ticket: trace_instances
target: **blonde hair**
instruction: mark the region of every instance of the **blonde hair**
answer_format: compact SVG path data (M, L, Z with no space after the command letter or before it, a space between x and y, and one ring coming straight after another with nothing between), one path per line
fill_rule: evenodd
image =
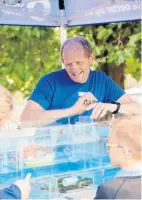
M2 126L6 120L8 120L13 109L13 101L11 93L5 88L4 87L0 85L0 126Z
M141 116L139 115L135 116L124 117L121 119L116 119L112 124L112 130L111 134L115 134L117 142L117 144L121 145L131 151L132 157L137 160L140 160L141 158Z

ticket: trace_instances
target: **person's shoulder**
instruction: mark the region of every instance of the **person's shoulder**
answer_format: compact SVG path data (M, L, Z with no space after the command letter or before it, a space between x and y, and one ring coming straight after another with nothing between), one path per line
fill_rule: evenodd
M98 76L99 77L103 76L107 76L105 72L101 71L91 70L93 71L91 71L94 76Z
M115 178L111 180L110 180L102 185L105 187L112 187L110 186L115 187L122 184L125 180L122 178Z
M97 190L96 196L95 199L103 198L104 199L113 199L113 198L115 195L117 190L123 185L124 181L123 179L115 178L111 180L110 180L107 182L100 185L99 186Z
M101 80L102 82L106 81L107 77L107 74L106 73L102 71L98 71L94 70L95 71L91 71L92 76L93 80L94 78L95 80L100 82Z
M65 74L65 70L63 69L57 71L51 72L41 77L41 80L51 80L49 81L54 80L55 80L59 78Z
M107 182L101 185L100 184L100 189L108 191L110 190L113 191L111 190L116 190L122 186L125 181L125 178L115 178L111 180L110 180Z

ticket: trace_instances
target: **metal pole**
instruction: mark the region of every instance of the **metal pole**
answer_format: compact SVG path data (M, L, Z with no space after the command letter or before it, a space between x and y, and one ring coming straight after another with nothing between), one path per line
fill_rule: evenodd
M60 36L61 46L67 38L67 28L66 30L67 22L65 12L65 4L64 0L59 0L59 10L60 18L59 22L60 26Z
M67 38L67 29L65 25L61 25L60 28L60 36L61 46Z
M65 15L65 11L66 10L62 9L60 11L60 38L61 46L67 38L67 31L66 24ZM64 68L64 66L62 63L62 68Z

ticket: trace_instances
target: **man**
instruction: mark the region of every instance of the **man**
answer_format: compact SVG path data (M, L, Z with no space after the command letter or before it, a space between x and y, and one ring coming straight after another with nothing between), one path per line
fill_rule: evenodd
M142 172L141 149L141 117L140 115L138 116L133 116L126 118L113 121L112 125L112 129L110 133L109 139L109 143L107 144L106 144L109 151L112 166L116 166L121 168L121 170L117 173L115 178L103 184L102 184L98 187L95 199L141 199L141 180Z
M139 106L117 85L106 74L102 72L91 71L90 66L94 59L94 56L90 45L84 37L78 36L69 39L62 45L61 50L61 56L65 69L50 73L41 78L35 88L32 94L28 100L28 102L22 114L21 119L22 122L34 123L36 124L40 122L45 124L56 121L64 123L68 122L67 118L71 117L69 122L74 123L78 120L78 115L87 115L94 119L98 119L103 117L107 111L117 113L118 111L127 114L136 114L140 112ZM79 97L79 93L83 94Z

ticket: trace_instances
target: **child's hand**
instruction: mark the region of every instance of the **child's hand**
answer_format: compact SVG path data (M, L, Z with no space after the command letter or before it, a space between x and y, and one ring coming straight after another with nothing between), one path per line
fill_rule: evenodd
M26 200L29 196L31 188L30 187L29 181L23 180L19 180L14 183L20 190L21 192L21 198L22 200Z

